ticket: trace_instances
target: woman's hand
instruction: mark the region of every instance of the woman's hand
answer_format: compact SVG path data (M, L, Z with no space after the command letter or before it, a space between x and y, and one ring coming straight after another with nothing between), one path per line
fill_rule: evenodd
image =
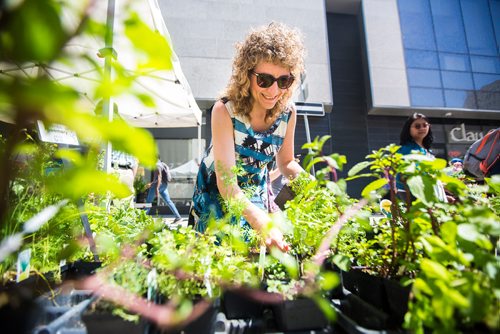
M282 251L282 252L286 252L290 250L290 248L288 244L284 241L282 232L277 228L273 227L269 231L265 237L265 243L268 248L276 247Z

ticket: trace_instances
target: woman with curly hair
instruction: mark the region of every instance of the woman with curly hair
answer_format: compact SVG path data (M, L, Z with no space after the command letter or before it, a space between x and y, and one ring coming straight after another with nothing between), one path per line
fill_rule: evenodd
M190 213L197 231L204 232L210 219L217 219L223 217L225 213L224 201L238 201L243 204L242 218L238 223L245 228L251 228L261 234L268 247L277 247L282 250L289 249L280 230L270 225L271 219L268 213L269 204L267 176L268 170L267 165L275 159L281 173L289 179L294 178L303 170L294 158L294 136L296 120L296 112L291 99L299 77L304 68L304 49L300 32L283 24L273 23L250 32L242 43L238 44L230 81L222 97L213 106L211 123L212 141L200 165L193 197L193 206Z

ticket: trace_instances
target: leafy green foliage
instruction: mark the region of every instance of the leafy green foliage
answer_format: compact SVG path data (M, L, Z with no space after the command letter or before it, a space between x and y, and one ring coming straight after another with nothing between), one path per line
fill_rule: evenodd
M363 194L367 196L374 191L384 192L382 186L388 184L391 201L391 218L370 219L369 225L359 221L349 223L339 235L338 251L372 274L404 279L413 278L413 294L404 325L416 333L423 333L426 327L438 333L460 332L482 326L498 330L499 319L498 310L500 278L498 257L491 242L499 239L498 211L492 210L498 202L497 179L490 181L490 188L464 184L463 180L444 174L446 163L443 159L430 159L420 155L403 156L397 153L398 146L390 145L367 156L368 161L362 162L353 167L349 173L349 179L368 176L378 178L365 188ZM454 204L443 201L436 190L441 182L456 199ZM395 189L396 178L400 180L407 192L406 196L397 196ZM368 167L371 173L357 175ZM485 195L490 190L489 198Z

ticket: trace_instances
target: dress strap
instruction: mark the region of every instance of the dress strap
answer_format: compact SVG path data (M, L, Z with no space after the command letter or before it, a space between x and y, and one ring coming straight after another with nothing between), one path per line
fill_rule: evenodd
M235 116L234 109L233 105L231 101L228 101L224 102L225 105L230 117L231 117L233 120Z

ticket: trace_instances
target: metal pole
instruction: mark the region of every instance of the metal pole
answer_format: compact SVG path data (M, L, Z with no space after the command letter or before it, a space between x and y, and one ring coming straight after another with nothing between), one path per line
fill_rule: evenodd
M112 76L112 59L114 55L113 46L114 19L115 13L115 0L108 0L107 15L106 24L105 47L106 51L104 55L105 56L104 73L104 80L110 83ZM109 122L113 120L113 102L111 97L106 97L103 101L103 115L108 118ZM104 164L105 171L109 173L111 170L111 162L112 146L110 142L108 142L105 147Z
M202 152L201 135L201 124L199 124L198 127L198 160L198 164L200 164L202 159Z
M306 135L306 139L308 143L311 143L310 131L309 126L308 117L305 113L304 115L304 119ZM313 165L312 170L313 175L315 175L315 170ZM312 152L311 148L309 148L308 151L310 153Z

